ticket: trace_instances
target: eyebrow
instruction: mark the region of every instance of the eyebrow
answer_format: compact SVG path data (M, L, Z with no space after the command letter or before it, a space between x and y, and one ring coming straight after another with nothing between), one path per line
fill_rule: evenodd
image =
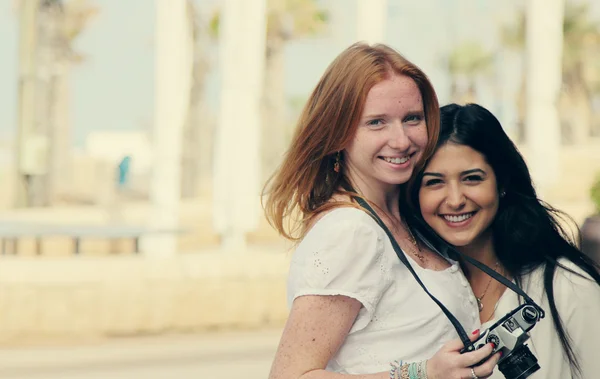
M405 118L407 116L413 116L415 115L424 117L425 115L425 114L424 110L413 110L415 111L410 111L406 112Z
M485 175L486 175L486 172L483 170L479 168L477 168L468 170L462 172L461 175L466 175L475 173L479 173Z
M485 175L487 175L485 171L479 168L474 168L476 169L471 169L461 172L461 176L467 175L475 173L479 173ZM440 173L434 172L424 172L422 177L429 176L430 176L442 178L444 175Z
M415 116L415 115L424 117L426 115L425 114L424 110L414 110L410 111L407 111L405 115L402 117L404 118L408 116ZM379 113L381 114L377 114L367 115L362 118L363 120L368 119L384 118L388 117L388 113Z
M387 114L383 113L381 114L376 114L364 116L362 119L364 120L369 119L383 118L387 117Z

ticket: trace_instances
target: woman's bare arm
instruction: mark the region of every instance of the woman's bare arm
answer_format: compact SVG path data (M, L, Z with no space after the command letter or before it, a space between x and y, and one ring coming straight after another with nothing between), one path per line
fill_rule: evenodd
M271 368L269 379L349 379L389 379L389 372L359 375L347 375L325 371L326 365L339 349L349 332L362 306L360 302L352 298L344 296L319 296L312 295L298 297L294 302ZM461 340L457 339L447 342L428 362L427 371L430 379L444 379L465 378L471 376L469 367L489 356L492 351L491 343L471 353L460 354L459 350L463 347ZM477 375L482 379L490 376L500 356L498 352L485 363L477 368ZM477 330L470 337L474 341L479 335Z
M329 372L324 370L329 361L339 349L349 332L362 306L360 302L355 299L344 296L314 296L301 296L295 299L278 348L268 379L328 379L345 378L349 376ZM385 379L389 377L388 371L376 374L352 376L356 378Z

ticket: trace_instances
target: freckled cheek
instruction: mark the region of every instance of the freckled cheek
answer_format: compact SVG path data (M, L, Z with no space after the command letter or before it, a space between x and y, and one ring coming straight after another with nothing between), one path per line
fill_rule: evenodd
M414 132L410 137L414 144L415 144L421 148L423 148L427 145L428 139L428 134L425 125L421 127L417 128Z

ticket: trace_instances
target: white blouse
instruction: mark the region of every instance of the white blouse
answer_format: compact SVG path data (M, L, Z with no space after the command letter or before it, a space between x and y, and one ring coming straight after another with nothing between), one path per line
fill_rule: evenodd
M555 303L563 322L563 326L572 339L571 345L578 357L584 379L596 379L600 377L600 286L571 261L565 259L558 261L564 266L584 275L583 278L561 268L556 269L554 282ZM528 378L532 379L559 379L580 378L572 375L569 362L563 352L559 337L555 330L546 294L544 290L543 281L544 265L522 278L522 288L545 312L545 318L530 330L530 338L526 343L538 361L540 369ZM495 313L495 318L501 318L520 304L517 294L507 288L499 301ZM497 367L491 379L505 379ZM495 320L484 323L484 328L491 326Z
M288 306L299 296L310 295L343 295L358 300L363 305L344 343L330 361L326 369L334 372L353 374L375 373L389 370L389 363L396 359L411 361L427 359L434 355L445 342L458 337L454 328L442 311L424 291L397 256L385 232L369 214L356 208L339 208L330 212L317 221L298 246L292 258L288 281ZM480 327L479 314L473 293L457 262L451 261L451 267L442 271L435 271L422 268L407 255L410 263L430 292L452 312L468 334Z

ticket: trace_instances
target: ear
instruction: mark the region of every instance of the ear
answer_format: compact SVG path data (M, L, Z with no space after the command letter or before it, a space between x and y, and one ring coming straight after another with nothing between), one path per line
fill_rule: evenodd
M500 184L499 183L497 191L498 189L499 198L501 199L505 197L506 195L506 188L507 188L506 184Z
M497 184L498 190L499 198L503 198L506 196L507 192L507 188L509 188L509 180L508 180L505 178L498 180Z

